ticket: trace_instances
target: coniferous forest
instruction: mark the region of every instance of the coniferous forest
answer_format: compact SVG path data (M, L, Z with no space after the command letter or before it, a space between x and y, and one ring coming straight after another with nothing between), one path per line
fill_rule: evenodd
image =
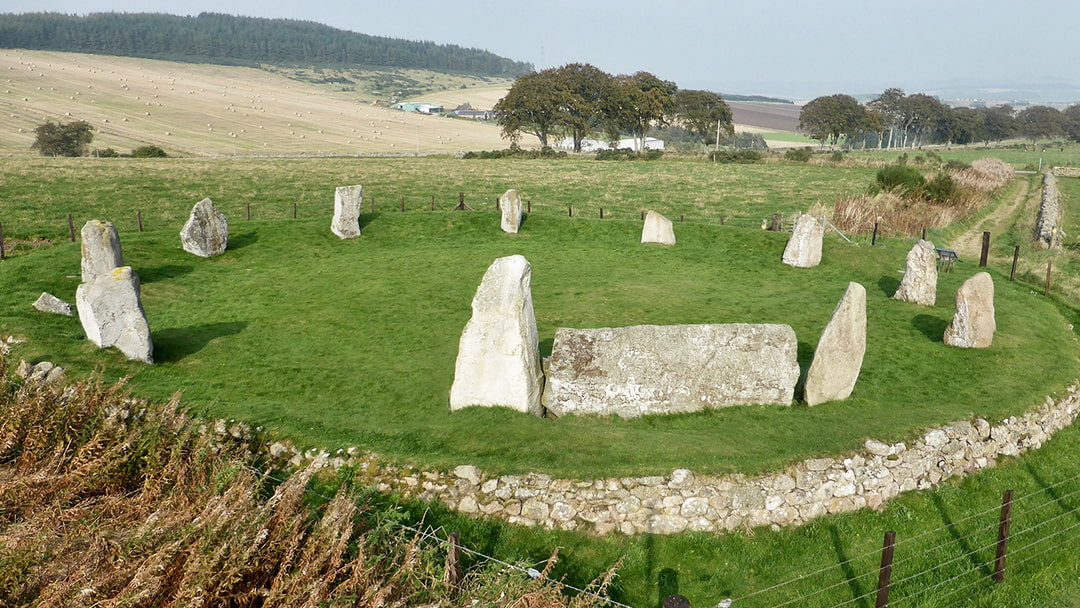
M308 21L243 17L214 13L202 13L194 17L144 13L97 13L81 16L52 13L28 13L24 14L0 14L0 48L17 48L125 56L179 61L233 65L260 65L356 66L411 68L489 76L512 76L532 71L531 64L510 60L483 50L423 41L412 41L355 33Z

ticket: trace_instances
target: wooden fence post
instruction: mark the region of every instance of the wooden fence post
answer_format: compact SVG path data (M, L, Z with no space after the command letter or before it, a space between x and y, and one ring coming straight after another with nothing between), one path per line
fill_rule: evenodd
M374 213L375 211L375 200L373 196L372 195L370 202L370 213Z
M1045 287L1044 296L1048 297L1050 293L1052 272L1052 260L1050 260L1047 265L1046 280Z
M400 208L401 212L405 212L405 197L403 196L401 197Z
M5 252L3 240L3 232L2 223L0 223L0 260L5 260Z
M1014 281L1017 268L1019 252L1020 252L1020 245L1016 245L1014 251L1012 266L1010 276L1010 281Z
M573 214L572 205L568 205L568 217L573 217Z
M138 232L144 232L141 211L137 211Z
M921 240L926 240L926 236L927 230L925 227L922 230L921 236Z
M75 233L73 223L73 219L71 214L67 214L67 222L69 230L69 237L71 242L75 242L76 238L75 237Z
M445 567L445 584L456 592L459 585L463 577L463 572L460 560L461 551L460 544L460 533L454 532L448 536L448 546Z
M527 200L527 213L531 213L531 200Z
M292 209L292 215L293 219L297 219L297 204L293 202Z
M990 245L991 234L988 230L983 232L982 245L979 267L987 267L988 254Z
M684 215L680 215L680 222L684 222Z
M998 583L1003 582L1007 552L1007 546L1011 521L1011 510L1013 499L1013 490L1008 490L1004 492L1000 514L998 537L997 541L995 562L993 576L993 580Z
M876 246L876 240L879 228L879 223L875 222L873 231L871 244L872 246Z
M599 219L603 220L604 216L603 208L599 208Z
M884 539L875 608L887 608L889 601L889 596L895 539L895 531L886 531Z
M644 221L645 217L645 212L643 209L640 214L641 218L641 221Z
M251 207L250 203L246 203L246 218L249 222L251 218L251 214L250 207Z
M433 211L435 210L435 196L431 196L430 210Z

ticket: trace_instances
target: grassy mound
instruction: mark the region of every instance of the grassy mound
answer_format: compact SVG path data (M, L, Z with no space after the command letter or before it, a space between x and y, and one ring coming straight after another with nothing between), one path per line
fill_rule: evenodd
M974 415L996 420L1021 411L1077 377L1077 346L1058 311L1049 303L998 277L996 302L999 331L991 350L944 348L941 335L952 314L952 293L975 269L965 263L939 281L939 305L928 308L892 301L908 244L874 248L827 239L823 264L816 269L793 269L779 263L786 235L705 224L677 224L677 247L641 246L638 221L590 220L531 215L517 237L500 233L494 213L365 214L363 237L346 243L331 235L325 220L234 222L229 252L209 261L184 253L173 230L122 235L125 261L139 272L158 363L151 367L124 361L117 352L100 352L84 340L77 320L40 314L28 305L44 290L71 301L78 281L78 245L64 244L6 261L0 280L1 326L29 336L28 356L56 361L80 372L102 367L107 379L127 375L138 392L161 399L182 390L184 402L219 417L243 419L312 446L360 445L391 458L445 467L468 462L496 472L542 471L562 476L592 477L661 474L682 466L701 472L756 472L780 468L801 458L856 450L867 437L901 441L926 427ZM472 408L451 414L447 404L457 346L479 278L495 257L523 253L533 264L533 292L543 355L550 351L554 328L725 322L787 323L797 331L800 365L806 370L819 335L850 280L868 287L868 354L852 399L814 408L748 407L633 420L585 417L542 420L501 409Z

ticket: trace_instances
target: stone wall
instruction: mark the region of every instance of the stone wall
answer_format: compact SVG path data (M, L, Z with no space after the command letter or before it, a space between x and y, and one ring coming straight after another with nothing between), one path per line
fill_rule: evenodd
M1043 182L1040 205L1036 227L1036 244L1045 249L1052 249L1060 247L1062 235L1059 225L1061 216L1060 195L1053 171L1047 171L1043 176Z
M449 473L380 465L375 457L352 449L332 454L315 449L301 454L281 442L269 446L270 456L284 465L299 466L307 460L322 460L326 466L352 465L381 491L398 493L423 500L439 500L465 514L497 517L516 524L580 530L599 535L617 532L670 534L688 530L718 531L805 523L821 515L878 507L904 491L933 488L944 480L994 466L999 455L1014 456L1039 447L1057 431L1072 423L1080 410L1080 388L1074 386L1057 402L1049 398L1037 409L994 425L982 419L960 421L929 431L910 443L888 444L869 439L860 451L843 457L810 459L775 474L707 476L680 468L665 476L582 480L560 479L544 474L489 476L470 464L459 466Z
M1050 170L1055 176L1062 177L1080 177L1080 167L1054 167Z

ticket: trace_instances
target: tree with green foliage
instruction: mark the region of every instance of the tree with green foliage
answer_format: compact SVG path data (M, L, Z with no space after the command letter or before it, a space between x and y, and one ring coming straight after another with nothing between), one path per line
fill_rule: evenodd
M1012 106L1006 104L1001 106L980 108L976 111L982 116L982 123L978 139L984 141L987 145L992 141L1001 141L1014 136L1019 132Z
M1053 138L1065 136L1065 122L1061 112L1055 108L1042 105L1034 105L1021 110L1016 116L1016 121L1021 135L1033 141L1043 138Z
M734 134L733 115L730 107L719 94L702 90L678 90L675 95L675 113L676 119L684 128L701 137L706 144L721 132L728 137Z
M615 77L611 93L603 102L603 113L607 134L612 141L617 140L622 133L628 133L639 142L638 149L639 153L644 152L645 140L650 128L666 126L673 116L675 108L675 95L679 88L674 82L662 80L648 72L640 71L632 75L623 75Z
M880 121L883 125L882 130L888 129L888 140L884 148L892 148L897 130L901 128L902 120L902 113L901 104L905 96L904 90L897 88L890 88L868 103L868 110L877 113L880 117ZM878 146L881 147L881 141Z
M800 114L799 129L805 131L814 139L835 145L841 137L846 137L849 148L853 137L868 126L868 115L866 109L853 97L843 94L834 94L813 99L804 106Z
M560 80L558 70L549 68L538 72L533 72L517 77L506 95L496 103L493 109L496 123L502 127L502 136L516 143L520 138L522 133L534 135L538 138L542 147L548 147L550 138L559 135L566 123L566 109L573 104L572 94Z
M591 132L599 128L602 121L602 101L611 93L613 82L611 75L589 64L574 63L554 69L554 75L558 83L568 94L562 116L559 119L563 132L572 139L574 152L581 152L581 142Z
M945 134L949 143L968 144L978 140L984 124L984 116L974 109L965 107L960 107L952 109L945 125Z
M1080 142L1080 104L1073 104L1062 111L1063 125L1067 135L1071 140Z
M918 93L904 97L900 103L901 118L904 140L901 147L906 146L910 141L910 147L914 148L924 144L930 135L939 128L941 122L945 117L948 107L933 96L922 93Z
M85 121L76 121L68 123L56 123L47 121L35 128L35 141L31 147L38 150L42 155L53 156L80 157L86 154L88 146L93 138L93 131L91 125Z

